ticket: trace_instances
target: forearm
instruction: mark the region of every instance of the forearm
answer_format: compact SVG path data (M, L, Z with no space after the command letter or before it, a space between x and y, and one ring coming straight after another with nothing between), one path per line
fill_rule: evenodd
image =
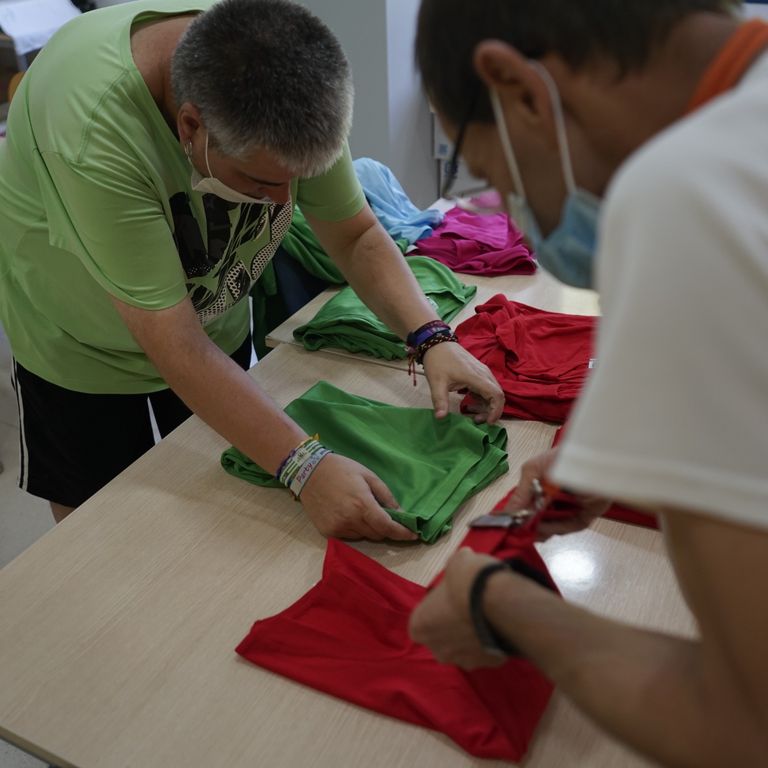
M741 696L726 673L721 671L701 643L644 631L595 616L531 585L523 587L502 573L489 580L484 609L490 622L533 660L574 702L609 733L664 765L703 768L726 765L757 765L764 756L764 742L758 734Z
M274 474L283 459L307 434L276 405L252 378L201 333L191 337L182 333L177 336L169 335L162 348L154 348L150 356L163 378L180 398L206 423L267 471Z
M346 249L334 253L334 260L360 298L387 326L404 339L408 333L428 322L438 318L433 307L427 300L397 247L381 226L377 225L370 228L355 242Z

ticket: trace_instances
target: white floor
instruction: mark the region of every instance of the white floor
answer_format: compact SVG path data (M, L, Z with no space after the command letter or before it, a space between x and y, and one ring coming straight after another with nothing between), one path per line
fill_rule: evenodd
M23 492L17 487L19 464L19 429L15 396L10 383L10 353L5 335L0 327L0 461L5 469L0 476L0 569L9 562L54 525L48 504ZM42 768L45 764L0 740L0 768Z

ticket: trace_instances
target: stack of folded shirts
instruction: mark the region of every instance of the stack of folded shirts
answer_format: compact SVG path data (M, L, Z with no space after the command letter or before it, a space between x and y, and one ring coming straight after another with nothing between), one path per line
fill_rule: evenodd
M507 275L530 275L536 271L536 262L520 231L505 213L482 215L463 210L457 207L447 212L443 224L436 228L432 236L421 239L416 243L413 253L427 256L436 259L456 272L488 276Z
M332 347L355 353L361 352L383 359L402 359L406 357L406 351L403 341L395 334L364 304L351 287L347 286L325 304L312 320L294 331L294 337L310 350ZM450 322L475 295L477 287L465 285L446 267L428 258L409 258L407 262L423 291L443 321Z

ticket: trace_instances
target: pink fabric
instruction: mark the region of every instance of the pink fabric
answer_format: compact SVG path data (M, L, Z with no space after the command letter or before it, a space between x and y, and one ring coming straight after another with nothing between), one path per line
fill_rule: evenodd
M510 220L506 214L480 215L456 207L447 212L443 224L435 228L433 235L415 242L416 250L409 254L429 256L447 266L455 272L490 276L499 275L530 275L536 271L536 262L524 241L522 233Z

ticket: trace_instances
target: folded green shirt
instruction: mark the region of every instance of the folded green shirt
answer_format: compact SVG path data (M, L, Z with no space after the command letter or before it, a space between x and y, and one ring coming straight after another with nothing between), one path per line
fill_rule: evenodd
M308 349L313 351L326 347L340 348L353 353L363 352L375 357L391 360L406 358L406 350L403 341L395 334L365 306L351 287L347 286L325 304L310 322L296 329L293 336ZM477 288L463 284L450 269L429 257L408 257L407 262L422 289L443 321L450 322L475 295Z
M454 514L465 501L508 470L506 447L507 435L504 429L496 425L476 424L464 416L453 413L438 421L431 409L402 408L349 394L322 380L284 409L309 434L319 433L321 442L335 452L356 460L378 475L395 496L401 508L387 510L393 519L418 534L423 541L431 543L450 528ZM221 462L227 472L257 485L272 487L282 487L275 478L233 447L222 453Z

